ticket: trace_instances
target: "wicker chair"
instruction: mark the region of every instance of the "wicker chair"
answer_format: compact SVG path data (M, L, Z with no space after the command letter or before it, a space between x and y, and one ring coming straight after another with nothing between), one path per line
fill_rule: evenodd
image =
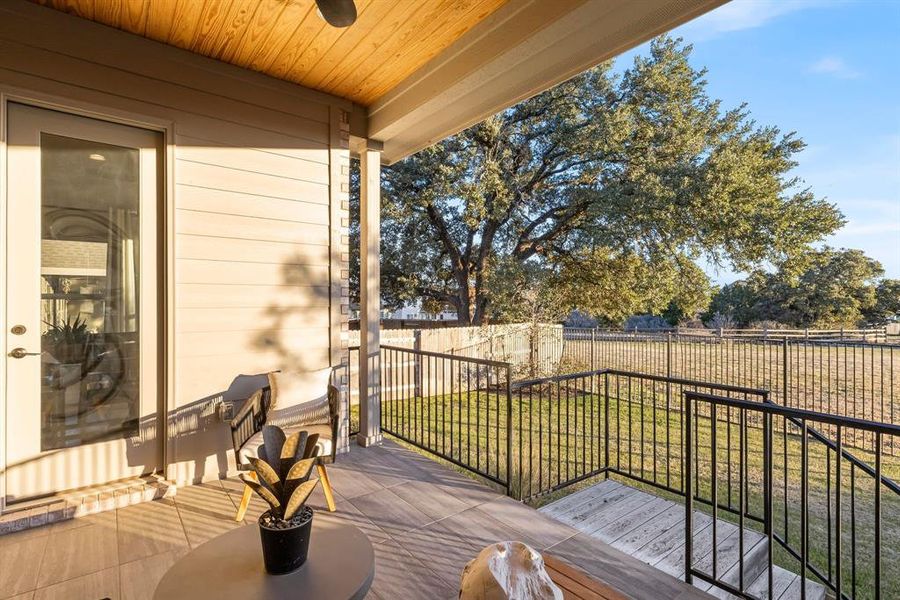
M334 386L329 384L327 398L320 402L302 404L283 411L277 416L272 413L277 403L277 386L274 371L257 377L267 377L267 384L253 392L231 422L232 439L239 470L252 472L249 459L258 455L259 448L263 445L262 427L266 424L279 425L287 435L300 430L318 434L319 458L316 465L329 511L335 511L333 493L325 465L335 461L339 411L339 390ZM234 520L241 521L244 517L253 491L246 485Z

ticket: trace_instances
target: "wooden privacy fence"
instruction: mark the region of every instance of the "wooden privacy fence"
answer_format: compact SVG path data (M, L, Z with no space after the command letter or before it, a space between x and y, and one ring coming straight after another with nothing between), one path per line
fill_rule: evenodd
M563 329L562 325L522 323L471 327L456 327L421 329L382 329L381 334L381 345L483 360L499 361L511 363L515 377L534 377L553 374L559 371L564 346L563 339ZM452 375L439 369L427 370L430 375L420 375L425 372L419 363L428 359L414 354L402 354L397 357L396 369L420 374L402 383L387 383L383 385L416 385L430 389L453 389L458 383L450 381ZM355 351L349 365L349 394L351 407L358 404L358 359ZM359 346L359 331L350 331L349 347ZM387 389L383 393L404 391Z

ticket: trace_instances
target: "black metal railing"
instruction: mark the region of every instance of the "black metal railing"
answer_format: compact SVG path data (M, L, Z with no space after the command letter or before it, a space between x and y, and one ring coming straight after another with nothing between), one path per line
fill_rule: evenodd
M510 363L437 353L393 346L381 346L381 423L383 431L497 484L509 489L512 469L512 429L511 368Z
M766 538L767 597L773 597L774 554L780 550L784 555L780 562L800 575L800 598L807 598L809 585L823 585L838 598L852 600L862 597L895 597L900 590L895 555L888 562L883 559L885 547L894 552L900 542L897 510L900 506L900 488L883 470L883 449L890 438L900 437L900 426L782 406L770 401L763 403L686 390L684 401L686 427L685 470L690 486L708 491L707 502L712 507L711 564L698 568L692 547L698 532L693 528L694 495L685 497L685 577L690 582L694 576L738 596L752 598L745 575L745 536L748 529L743 516L754 502L763 508L762 530ZM739 472L739 501L737 570L722 574L717 568L720 540L715 528L719 520L717 496L725 468ZM858 431L874 437L873 466L847 450L842 441ZM720 456L723 447L730 447L735 442L739 451L735 455ZM884 527L884 504L891 503L890 527ZM833 441L820 432L828 427L837 432ZM697 469L698 456L704 456L709 469ZM749 448L761 449L762 457L751 455ZM735 439L723 440L722 427ZM708 432L708 439L701 441L701 432ZM731 427L736 415L739 425ZM891 569L886 578L884 567Z
M687 573L742 597L753 597L747 588L752 581L759 583L760 568L768 569L768 591L772 591L772 569L776 563L819 583L843 600L900 596L900 489L894 482L899 467L895 459L885 465L883 458L900 440L900 426L782 406L774 402L767 390L664 375L604 369L512 383L510 363L382 345L380 357L381 426L385 432L504 488L510 497L532 501L595 478L617 477L683 497L689 523L696 508L713 516L705 522L706 548L696 563L686 562ZM719 567L720 537L728 536L727 554L737 558ZM869 438L872 452L851 448L850 441Z
M762 402L767 399L768 392L750 388L613 370L601 370L514 383L512 393L518 467L514 487L520 500L531 500L601 474L614 474L682 496L685 492L682 464L684 427L682 392L686 390L703 391ZM736 475L728 479L722 509L737 512ZM753 518L761 521L761 514L753 514Z

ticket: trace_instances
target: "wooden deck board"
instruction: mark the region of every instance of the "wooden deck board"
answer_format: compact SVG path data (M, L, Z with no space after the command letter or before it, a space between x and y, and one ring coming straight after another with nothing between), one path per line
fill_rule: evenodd
M522 540L549 557L567 599L620 600L625 597L637 600L710 600L707 595L593 537L387 440L382 445L364 449L356 446L327 467L335 495L337 511L328 512L320 485L310 500L318 520L356 524L372 541L376 557L375 577L369 597L374 600L431 598L448 600L457 596L462 569L486 546L499 541ZM0 576L0 598L22 593L39 596L58 590L68 600L95 600L99 597L130 597L138 588L146 597L169 567L194 545L238 525L233 520L244 486L240 481L230 479L181 488L175 499L147 503L40 529L0 536L0 554L21 554L26 560L21 570L30 580ZM574 518L590 521L597 496L593 490L559 505ZM652 503L654 497L620 484L606 485L606 504L629 497L634 504ZM253 498L244 524L251 527L265 508L263 501ZM119 541L118 556L106 547L81 543L84 537ZM37 560L51 546L74 555L51 561Z
M577 529L585 534L658 569L666 574L684 580L684 506L613 480L607 480L539 508L541 512ZM765 564L768 549L766 537L756 531L744 528L744 587L760 598L768 598L768 577ZM719 579L735 586L740 582L740 538L738 525L719 518L716 524L716 570ZM693 559L695 569L711 574L713 562L713 537L712 516L695 510L694 517ZM798 575L776 566L773 570L773 600L788 600L799 596L801 582ZM729 599L734 596L695 577L694 586L719 598ZM810 598L824 598L824 587L812 582L808 589Z

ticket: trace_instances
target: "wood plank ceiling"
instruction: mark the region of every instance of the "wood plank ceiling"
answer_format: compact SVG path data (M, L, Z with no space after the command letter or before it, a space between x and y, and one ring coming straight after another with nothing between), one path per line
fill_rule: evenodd
M371 104L509 0L356 0L359 17L354 25L340 29L329 26L317 13L314 0L30 0L100 23L282 79L347 98L365 106Z

